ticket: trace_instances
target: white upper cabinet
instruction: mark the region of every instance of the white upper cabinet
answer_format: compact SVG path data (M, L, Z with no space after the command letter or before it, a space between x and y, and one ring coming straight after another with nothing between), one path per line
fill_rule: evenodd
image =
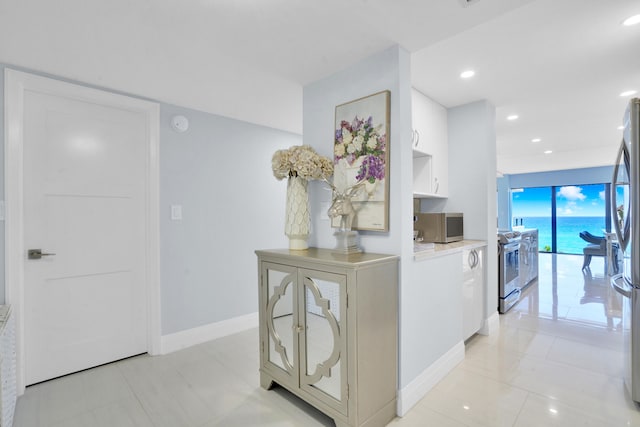
M447 109L430 99L419 91L412 89L412 122L413 126L412 143L414 162L414 197L448 197L448 146Z

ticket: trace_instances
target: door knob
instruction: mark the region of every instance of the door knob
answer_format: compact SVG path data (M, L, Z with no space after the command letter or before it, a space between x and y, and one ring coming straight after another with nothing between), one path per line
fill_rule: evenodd
M57 254L53 253L43 253L41 249L29 249L28 252L28 259L40 259L45 256L53 256Z

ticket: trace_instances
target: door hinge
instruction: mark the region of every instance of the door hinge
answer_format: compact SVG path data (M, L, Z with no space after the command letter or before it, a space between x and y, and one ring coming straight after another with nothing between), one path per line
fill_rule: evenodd
M264 341L261 341L261 353L264 353Z
M346 308L350 307L349 306L349 295L347 292L346 297Z
M349 384L347 384L346 387L346 400L349 400L349 396L350 390Z

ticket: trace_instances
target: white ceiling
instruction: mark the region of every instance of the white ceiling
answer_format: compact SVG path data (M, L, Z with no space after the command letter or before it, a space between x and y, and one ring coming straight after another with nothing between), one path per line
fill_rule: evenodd
M613 164L621 136L619 127L628 98L619 97L620 92L630 89L640 90L640 25L625 27L620 24L627 17L640 13L640 2L633 0L538 0L521 8L423 49L413 55L412 72L414 86L447 107L463 104L477 99L489 99L496 107L498 170L504 173L518 173L609 165ZM467 81L460 80L459 73L467 68L476 69L476 77ZM510 114L518 114L520 119L510 122L505 119ZM542 142L532 143L532 138L541 138ZM553 150L551 155L542 154L546 150Z
M640 87L640 27L621 27L620 20L640 12L638 0L479 0L464 8L459 0L327 0L317 2L285 0L0 0L0 62L19 66L204 111L298 133L302 130L302 87L396 43L413 53L412 82L419 90L448 107L486 98L497 107L498 163L500 171L511 173L611 164L619 136L618 125L625 101L617 96L623 89ZM458 73L470 66L478 72L471 81L460 81ZM522 117L515 123L506 123L503 116L514 111ZM529 142L534 136L544 140L536 146ZM555 150L551 156L539 154L546 148Z

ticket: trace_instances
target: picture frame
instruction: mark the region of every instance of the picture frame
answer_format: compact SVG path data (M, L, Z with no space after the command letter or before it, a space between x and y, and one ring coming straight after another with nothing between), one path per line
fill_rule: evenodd
M334 186L341 191L357 184L359 189L351 200L355 213L351 229L386 232L389 230L389 170L390 146L389 133L390 111L390 91L386 90L336 106L335 110L334 143ZM331 219L331 227L340 228L340 217Z

